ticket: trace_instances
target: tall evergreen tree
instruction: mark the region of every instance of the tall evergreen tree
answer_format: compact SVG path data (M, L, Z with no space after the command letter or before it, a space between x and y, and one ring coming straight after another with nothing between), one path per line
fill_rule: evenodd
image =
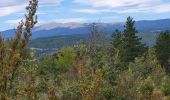
M114 49L120 50L122 46L121 47L122 43L122 39L123 35L122 36L121 30L120 32L117 28L113 33L112 35L112 39L111 44L112 44Z
M138 57L142 55L147 49L146 45L141 42L142 38L140 38L136 35L138 32L135 26L134 27L135 21L132 19L134 18L128 17L124 27L125 27L123 35L122 45L122 49L120 53L120 58L121 62L125 62L126 63L134 61L135 57Z
M170 57L170 32L168 31L164 31L166 32L161 32L159 36L157 37L156 41L155 50L157 57L157 58L161 64L161 65L165 67L166 71L170 73L170 61L169 63Z

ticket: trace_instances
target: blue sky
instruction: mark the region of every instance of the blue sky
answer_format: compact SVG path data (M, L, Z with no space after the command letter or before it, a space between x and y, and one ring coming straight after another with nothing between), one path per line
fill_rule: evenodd
M120 22L125 21L127 16L131 16L136 20L150 20L159 19L170 18L170 0L39 0L39 6L38 11L37 13L39 22L38 25L41 25L46 23L55 22L61 23L74 22L94 22L98 21L103 22ZM15 28L20 20L24 18L25 9L24 9L26 5L27 5L29 0L0 0L0 31L8 29Z

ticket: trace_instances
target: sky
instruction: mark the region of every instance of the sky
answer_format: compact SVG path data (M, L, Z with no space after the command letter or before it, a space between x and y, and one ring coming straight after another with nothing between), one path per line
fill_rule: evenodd
M170 18L170 0L39 0L39 5L37 13L38 17L38 22L37 26L40 25L53 22L61 23L74 22L78 22L82 23L89 22L104 22L108 23L121 22L125 21L128 16L132 17L136 20L148 20L163 19ZM0 0L0 31L16 28L18 23L21 19L24 19L24 15L26 11L25 8L27 5L29 0Z

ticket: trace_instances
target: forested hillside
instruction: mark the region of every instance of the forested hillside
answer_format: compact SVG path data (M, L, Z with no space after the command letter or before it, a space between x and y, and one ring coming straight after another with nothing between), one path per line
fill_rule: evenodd
M43 44L41 39L34 40L37 46L42 44L43 49L47 46L50 48L54 46L61 48L49 56L43 56L37 60L35 56L37 52L29 48L30 43L33 45L30 41L33 27L37 24L38 20L36 15L38 4L38 0L31 0L26 8L25 20L20 21L15 33L15 36L7 41L3 36L0 36L0 100L170 100L170 33L167 29L161 32L155 37L155 43L151 48L145 43L139 35L137 28L135 26L135 22L132 17L128 17L122 30L117 29L113 31L110 40L106 43L107 36L106 36L104 31L94 23L90 26L90 32L87 37L77 36L70 36L70 38L61 36L57 39L53 37L43 40L51 43L52 44ZM144 38L148 41L154 41L150 39ZM82 38L81 42L77 42ZM74 46L71 44L77 44Z
M53 48L57 48L59 49L66 46L73 46L79 44L79 43L88 41L88 38L90 34L75 34L73 35L62 35L49 37L43 38L34 39L30 41L30 47L33 48L49 49ZM138 33L137 35L140 37L142 37L142 41L145 43L146 43L147 46L152 47L154 46L156 42L156 37L160 34L157 32L153 33ZM105 40L106 44L109 44L111 41L111 35L106 34L107 38Z
M87 40L88 36L89 35L72 35L64 36L66 35L62 35L60 36L56 36L45 38L41 38L35 39L30 41L30 47L35 48L45 48L43 49L50 48L57 48L59 49L63 47L69 46L73 46L78 44L82 42Z

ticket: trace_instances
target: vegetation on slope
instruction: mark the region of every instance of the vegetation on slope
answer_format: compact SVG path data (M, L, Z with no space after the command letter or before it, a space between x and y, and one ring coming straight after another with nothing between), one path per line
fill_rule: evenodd
M28 13L25 21L21 21L16 32L16 36L12 39L6 42L0 36L0 99L3 100L169 100L170 98L170 73L169 69L170 61L169 55L170 53L169 49L170 31L163 32L157 37L156 44L153 48L147 48L146 46L137 35L137 31L134 25L134 21L130 16L128 18L123 31L118 30L114 32L111 43L105 44L105 37L98 27L94 23L91 28L91 34L88 38L87 42L78 44L73 47L64 47L51 56L44 56L36 61L35 56L35 51L28 49L29 38L31 35L31 28L37 23L35 15L38 2L37 0L31 0L29 6L27 7Z

